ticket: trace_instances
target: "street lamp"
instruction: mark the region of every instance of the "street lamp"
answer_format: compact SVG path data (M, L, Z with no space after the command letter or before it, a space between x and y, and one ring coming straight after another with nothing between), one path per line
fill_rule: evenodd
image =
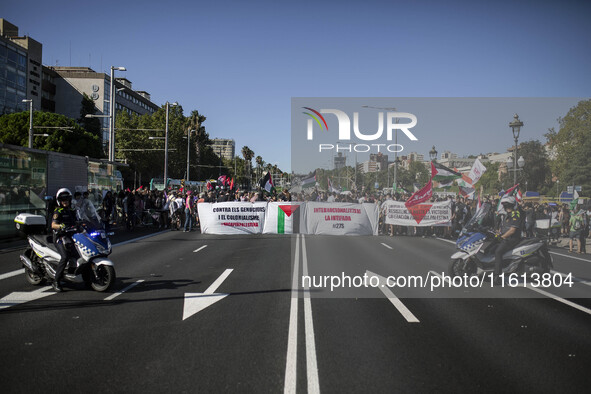
M513 171L514 173L514 184L517 184L516 179L517 173L518 171L522 171L525 164L525 160L522 156L517 160L516 165L515 169L514 167L514 162L515 161L510 158L507 159L506 165L508 169L508 171Z
M436 150L434 144L432 148L429 152L429 156L431 161L436 161L437 156L438 152Z
M118 67L110 66L110 107L109 138L109 161L114 163L115 159L115 102L116 100L115 95L114 70L122 71L126 71L126 67Z
M517 172L518 166L517 155L518 137L519 139L520 130L524 123L520 121L518 115L514 113L514 118L513 122L509 123L509 125L512 129L513 134L515 142L513 159L514 160L513 166L515 167L514 178L514 186L517 182ZM521 168L525 162L522 161Z
M395 143L396 149L394 152L395 155L394 162L395 163L394 168L393 193L395 193L397 189L397 179L398 157L398 150L397 145L398 147L397 140L398 128L395 128ZM396 108L392 107L376 107L364 105L363 108L368 108L381 109L396 112L397 110ZM399 119L397 117L394 123L398 124L399 123ZM389 173L388 171L388 175L389 177Z
M29 137L28 146L29 148L33 148L33 100L31 99L23 99L22 102L25 103L29 103L29 110L30 114L29 125Z
M168 175L167 162L168 164L168 141L169 119L169 107L172 106L177 106L178 104L177 102L171 103L170 104L167 100L166 104L166 108L165 129L165 152L164 175L164 186L166 191Z

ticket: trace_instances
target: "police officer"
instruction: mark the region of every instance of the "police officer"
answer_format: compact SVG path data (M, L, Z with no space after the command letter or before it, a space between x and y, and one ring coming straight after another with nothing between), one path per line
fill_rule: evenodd
M56 195L57 206L54 211L52 219L52 228L54 236L54 243L61 257L56 269L55 278L52 286L55 292L59 292L63 291L60 283L65 267L69 260L71 254L68 248L67 244L73 242L64 230L76 225L76 211L71 207L72 195L70 191L66 188L60 188Z
M501 203L504 209L507 213L501 225L500 242L495 251L495 278L498 279L502 271L502 257L504 253L512 249L520 242L523 223L523 216L518 208L516 208L516 200L514 196L505 196L501 199Z

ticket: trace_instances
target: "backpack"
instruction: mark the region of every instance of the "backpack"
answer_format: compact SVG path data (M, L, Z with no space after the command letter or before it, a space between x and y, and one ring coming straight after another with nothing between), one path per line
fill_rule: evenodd
M582 230L584 226L583 225L583 221L581 217L579 216L575 216L574 221L574 225L573 227L575 231Z

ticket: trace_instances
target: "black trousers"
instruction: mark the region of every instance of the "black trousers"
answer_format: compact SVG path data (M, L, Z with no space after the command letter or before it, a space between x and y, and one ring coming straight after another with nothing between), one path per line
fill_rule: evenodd
M59 261L56 269L55 280L57 283L61 278L69 259L70 254L67 248L64 243L60 238L55 244L57 250L61 257L60 261Z
M508 240L502 240L497 247L495 251L495 270L494 274L497 276L501 274L502 270L502 256L508 251L514 248L520 241Z

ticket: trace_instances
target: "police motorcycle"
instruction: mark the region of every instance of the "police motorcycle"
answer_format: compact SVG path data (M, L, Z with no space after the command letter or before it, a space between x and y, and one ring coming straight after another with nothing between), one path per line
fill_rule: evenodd
M499 241L496 233L491 228L494 218L494 213L490 203L484 203L461 231L456 243L458 251L451 256L452 260L449 265L449 275L454 276L472 275L484 276L494 272L495 264L495 248ZM539 238L524 239L511 250L507 251L503 256L502 272L506 275L511 274L536 273L540 274L549 272L553 267L553 259L549 253L546 241Z
M72 241L65 245L72 253L62 277L63 281L74 283L85 283L95 291L102 292L107 290L114 284L116 276L113 262L107 258L111 251L111 244L107 234L99 220L87 218L75 226L65 229L66 234L71 236ZM28 239L29 247L19 256L25 270L25 278L31 285L40 285L49 280L54 280L57 266L61 258L53 242L53 235L47 235L47 224L45 216L26 213L21 213L14 218L17 230Z

